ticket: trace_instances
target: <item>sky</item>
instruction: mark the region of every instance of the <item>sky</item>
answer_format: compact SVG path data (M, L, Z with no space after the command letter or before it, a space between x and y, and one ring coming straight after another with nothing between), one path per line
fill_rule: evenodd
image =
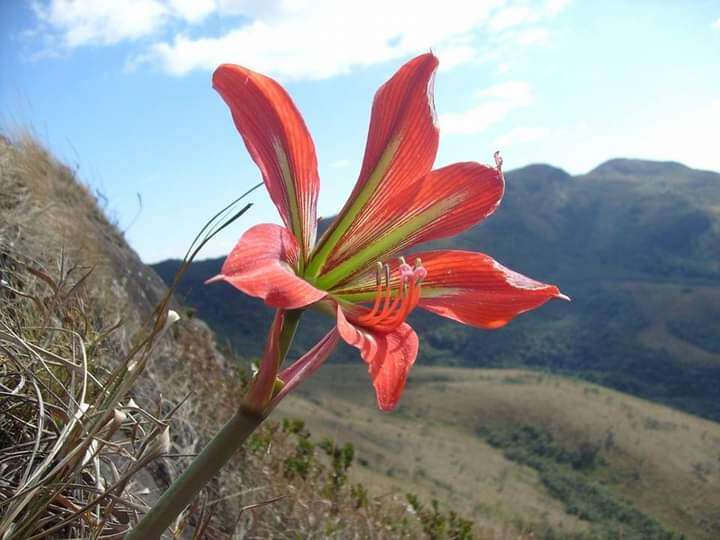
M306 120L317 147L321 180L319 215L330 216L340 208L358 177L374 91L412 56L432 49L441 62L434 86L441 138L436 166L467 160L491 163L494 150L501 150L507 170L533 163L547 163L582 175L608 159L620 157L678 161L692 167L720 171L720 1L461 0L365 0L361 2L281 0L0 0L0 129L11 134L29 128L60 159L76 169L146 263L183 255L193 237L214 213L261 179L221 99L210 87L212 71L221 63L237 63L274 77L286 87ZM201 256L219 256L228 253L242 232L257 222L279 222L278 213L263 190L249 196L255 207L207 246Z

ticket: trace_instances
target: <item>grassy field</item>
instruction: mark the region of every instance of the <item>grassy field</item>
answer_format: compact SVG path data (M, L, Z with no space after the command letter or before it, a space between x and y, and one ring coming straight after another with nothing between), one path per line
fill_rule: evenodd
M531 527L535 530L551 529L556 536L612 537L619 532L624 538L649 537L648 524L692 538L718 538L720 531L720 424L584 382L521 370L491 370L427 367L415 367L399 409L390 415L376 410L373 394L362 363L326 366L296 394L282 404L277 416L301 416L314 434L354 443L360 464L355 473L364 481L390 493L405 490L443 499L469 516L497 526ZM583 511L582 502L599 496L590 513ZM559 482L569 483L578 487L569 494L557 488ZM531 433L532 445L517 433Z

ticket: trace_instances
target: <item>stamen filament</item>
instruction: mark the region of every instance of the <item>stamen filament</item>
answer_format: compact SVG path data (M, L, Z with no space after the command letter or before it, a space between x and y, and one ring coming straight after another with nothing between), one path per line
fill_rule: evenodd
M358 316L356 320L357 324L368 326L384 332L390 332L403 323L419 302L420 296L421 283L427 273L423 267L420 259L416 259L414 268L410 266L403 257L400 257L398 266L399 280L395 295L393 295L390 266L386 264L377 263L376 272L376 284L375 297L371 309L366 313Z

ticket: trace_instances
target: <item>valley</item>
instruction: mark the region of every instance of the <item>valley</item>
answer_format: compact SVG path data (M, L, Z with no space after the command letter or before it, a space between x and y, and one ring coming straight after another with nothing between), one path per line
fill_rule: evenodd
M352 443L356 449L355 480L371 485L376 493L415 492L427 498L438 498L465 515L501 529L508 522L519 529L550 530L561 538L587 534L591 537L660 538L673 531L691 538L714 538L720 535L720 425L697 417L581 381L529 371L423 367L415 367L398 410L390 415L377 411L369 379L361 361L354 364L325 366L284 402L273 415L302 418L314 436Z

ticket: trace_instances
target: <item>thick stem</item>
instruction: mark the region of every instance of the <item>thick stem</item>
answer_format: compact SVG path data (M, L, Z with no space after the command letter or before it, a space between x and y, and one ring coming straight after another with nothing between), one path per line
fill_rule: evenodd
M193 461L185 472L179 477L174 482L136 526L126 534L125 540L148 540L159 539L161 535L207 483L243 444L246 439L263 421L265 417L242 405L236 413Z

